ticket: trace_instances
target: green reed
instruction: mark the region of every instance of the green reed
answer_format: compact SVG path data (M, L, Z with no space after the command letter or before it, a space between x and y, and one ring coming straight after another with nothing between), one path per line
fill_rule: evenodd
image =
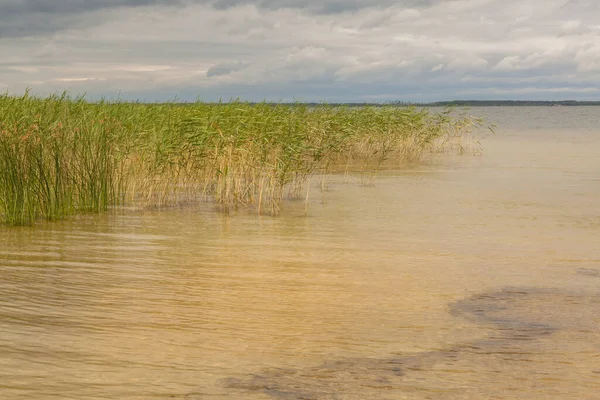
M348 107L258 104L237 102L184 104L94 103L62 96L36 98L26 94L20 97L0 95L0 220L13 225L33 224L37 219L58 219L75 213L100 212L119 205L156 206L211 198L225 213L244 205L256 207L258 213L279 214L285 196L301 197L306 183L312 175L352 170L374 175L384 165L418 161L425 154L459 142L480 121L470 118L454 119L448 113L434 114L413 108L383 107L352 108Z

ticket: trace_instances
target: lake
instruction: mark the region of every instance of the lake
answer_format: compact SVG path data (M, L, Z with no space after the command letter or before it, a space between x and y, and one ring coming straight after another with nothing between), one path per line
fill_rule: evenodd
M314 179L307 216L303 201L287 203L282 217L259 217L250 213L228 216L215 212L209 203L164 209L77 216L64 221L41 223L32 228L0 227L0 398L5 399L546 399L593 399L600 391L600 107L488 107L469 110L497 125L496 135L481 130L482 154L442 154L420 165L381 173L371 186L361 185L359 176L331 176L324 192Z

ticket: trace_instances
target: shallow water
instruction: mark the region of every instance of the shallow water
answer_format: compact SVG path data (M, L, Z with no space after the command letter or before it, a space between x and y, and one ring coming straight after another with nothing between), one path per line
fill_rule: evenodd
M241 399L516 399L594 399L600 392L600 155L600 107L476 108L470 111L498 124L497 135L482 135L483 155L442 156L420 166L382 174L372 188L358 185L358 179L331 178L328 191L320 192L315 181L307 218L302 202L286 204L285 216L272 219L253 215L223 216L206 205L99 216L83 216L29 228L0 228L0 399Z

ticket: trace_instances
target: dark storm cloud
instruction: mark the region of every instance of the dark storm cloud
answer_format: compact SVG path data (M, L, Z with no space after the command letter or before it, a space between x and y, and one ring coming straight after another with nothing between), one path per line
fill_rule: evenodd
M339 10L352 10L373 7L395 5L405 7L426 7L442 0L402 0L398 1L388 0L355 0L351 1L345 0L55 0L51 1L45 0L3 0L0 6L0 10L4 16L15 15L32 12L49 13L74 13L116 7L133 7L159 5L175 6L195 4L212 5L218 8L228 8L236 6L254 4L259 8L272 9L290 8L301 9L310 9L317 8L322 5L324 9Z
M82 14L100 10L112 9L122 7L138 7L156 5L167 5L178 6L183 5L184 1L174 0L0 0L0 38L12 37L39 36L66 29L99 22L98 18L82 17Z
M420 8L437 3L442 0L404 0L400 1L386 0L356 0L352 1L336 0L199 0L1 0L0 5L0 38L12 37L39 36L71 28L98 23L102 21L102 17L85 15L95 11L116 9L126 7L164 6L171 7L178 7L188 5L199 5L210 6L216 9L228 9L239 6L252 5L264 10L291 9L303 10L308 13L321 14L335 14L356 11L367 8L397 6Z
M29 13L59 14L70 13L76 13L101 9L117 7L135 7L161 4L170 5L181 5L184 1L174 0L55 0L51 1L45 0L3 0L0 4L0 15L6 17L23 15Z

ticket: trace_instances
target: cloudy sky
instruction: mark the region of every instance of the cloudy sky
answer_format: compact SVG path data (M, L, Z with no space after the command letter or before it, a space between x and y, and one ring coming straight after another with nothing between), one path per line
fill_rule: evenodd
M0 92L21 93L27 88L39 94L68 90L72 94L87 93L87 98L94 99L101 96L131 100L159 101L172 99L213 101L218 99L328 101L428 101L458 99L600 99L600 4L595 0L201 0L0 0Z

